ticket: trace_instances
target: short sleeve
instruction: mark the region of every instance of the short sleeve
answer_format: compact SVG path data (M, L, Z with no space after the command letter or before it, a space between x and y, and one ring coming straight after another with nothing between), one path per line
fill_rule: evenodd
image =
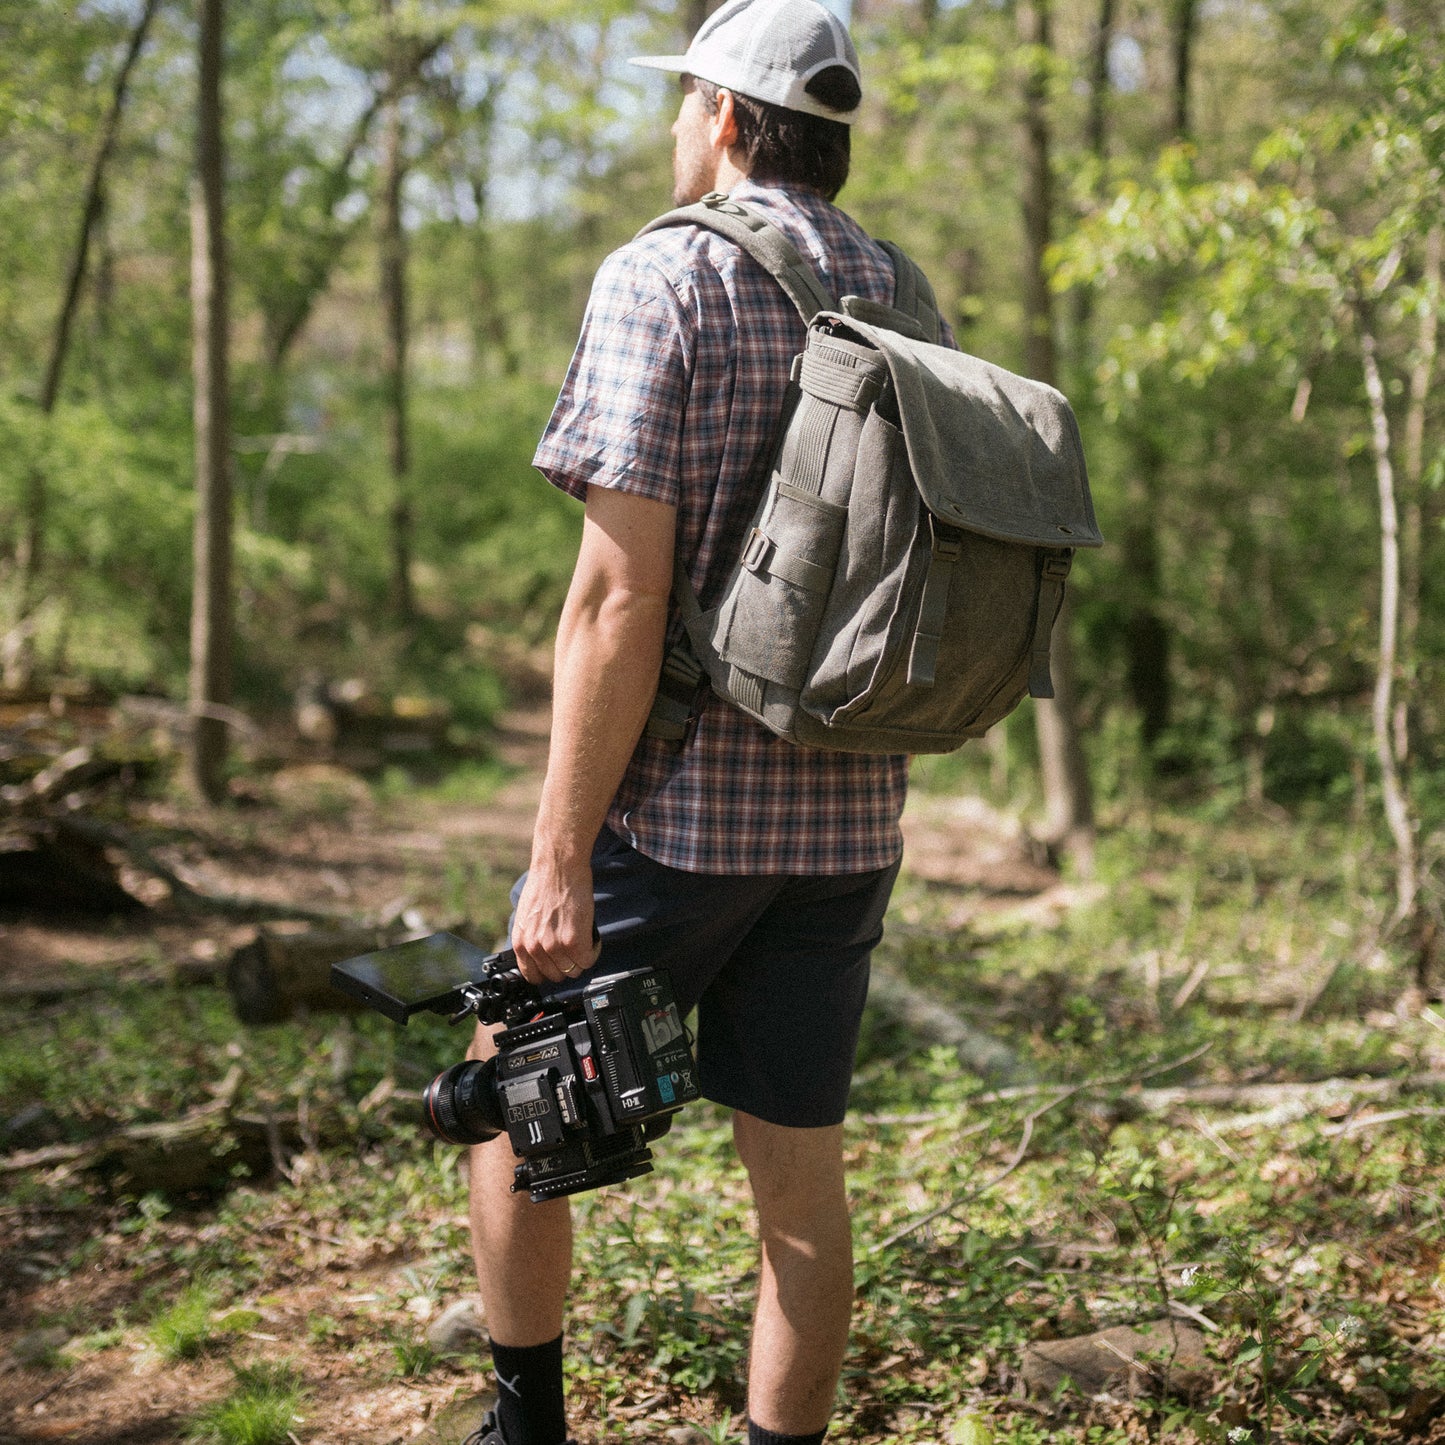
M532 462L556 486L581 499L589 486L603 486L676 506L679 502L682 431L691 372L694 329L686 325L677 293L657 264L624 248L607 257L594 281L579 341L555 407Z

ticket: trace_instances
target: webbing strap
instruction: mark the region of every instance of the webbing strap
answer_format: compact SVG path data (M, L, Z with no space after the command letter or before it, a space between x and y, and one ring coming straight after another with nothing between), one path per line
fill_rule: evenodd
M935 681L937 658L946 620L948 596L955 566L961 553L962 533L960 529L940 522L930 514L933 542L918 619L910 651L907 680L908 685L932 686Z
M741 565L756 575L776 577L807 590L825 594L829 591L833 578L832 570L792 553L780 550L774 541L759 529L754 528L743 551Z
M760 214L716 192L707 195L698 203L668 212L641 229L639 236L670 225L692 223L721 234L747 252L782 288L796 307L805 324L810 323L818 312L837 309L837 303L809 264L781 231Z
M799 379L800 388L807 394L823 401L865 414L878 399L883 390L883 381L877 374L838 364L810 349L802 354Z
M832 408L810 408L798 413L791 430L793 446L789 448L788 481L801 492L821 497L828 459L840 414Z
M900 247L891 241L880 240L879 245L888 253L894 264L895 279L894 308L917 321L924 334L924 340L937 344L941 334L940 318L935 293L925 274Z
M684 633L665 658L655 697L644 730L644 735L680 745L685 739L697 712L705 671L698 655L713 656L700 626L701 608L682 561L674 555L673 591L684 626Z
M1062 602L1064 586L1072 565L1072 549L1059 549L1045 552L1041 560L1039 593L1030 656L1029 695L1036 698L1053 698L1055 694L1050 671L1050 648L1053 623Z
M646 735L679 744L684 741L695 715L703 672L684 635L665 658L657 690L644 731Z

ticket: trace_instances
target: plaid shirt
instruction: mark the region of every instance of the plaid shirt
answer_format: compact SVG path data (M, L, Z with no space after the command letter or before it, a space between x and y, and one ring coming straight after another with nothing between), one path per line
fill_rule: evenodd
M806 331L794 307L772 278L731 242L698 227L677 225L632 241L608 257L596 276L576 353L533 462L554 485L583 500L590 485L616 489L677 507L677 547L704 608L716 605L752 520L763 482L746 485L760 453L772 440L792 359L802 348ZM861 872L890 865L902 851L898 822L906 794L907 758L804 749L781 739L711 694L683 751L645 736L639 743L607 817L614 832L660 863L694 873L811 875ZM778 224L834 294L892 301L891 260L849 217L814 194L744 183L731 193ZM669 647L683 629L674 615L666 639Z

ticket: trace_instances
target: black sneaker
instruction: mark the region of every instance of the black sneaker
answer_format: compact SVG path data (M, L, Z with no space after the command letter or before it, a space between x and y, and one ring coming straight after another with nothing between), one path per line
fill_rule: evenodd
M489 1410L484 1414L480 1428L462 1441L460 1445L507 1445L495 1411ZM562 1445L577 1445L576 1441L569 1439Z
M502 1435L495 1411L488 1411L484 1414L480 1428L465 1438L460 1445L506 1445L505 1437Z

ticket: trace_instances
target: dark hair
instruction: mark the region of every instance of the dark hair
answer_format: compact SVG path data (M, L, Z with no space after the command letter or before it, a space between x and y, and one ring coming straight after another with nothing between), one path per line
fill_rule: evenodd
M733 91L738 137L736 144L745 159L749 177L760 182L790 185L811 189L831 202L841 190L849 175L851 127L841 122L757 100ZM830 109L845 113L856 108L862 96L855 74L842 65L825 68L807 83L805 91ZM709 113L716 113L719 86L698 77L695 84Z

